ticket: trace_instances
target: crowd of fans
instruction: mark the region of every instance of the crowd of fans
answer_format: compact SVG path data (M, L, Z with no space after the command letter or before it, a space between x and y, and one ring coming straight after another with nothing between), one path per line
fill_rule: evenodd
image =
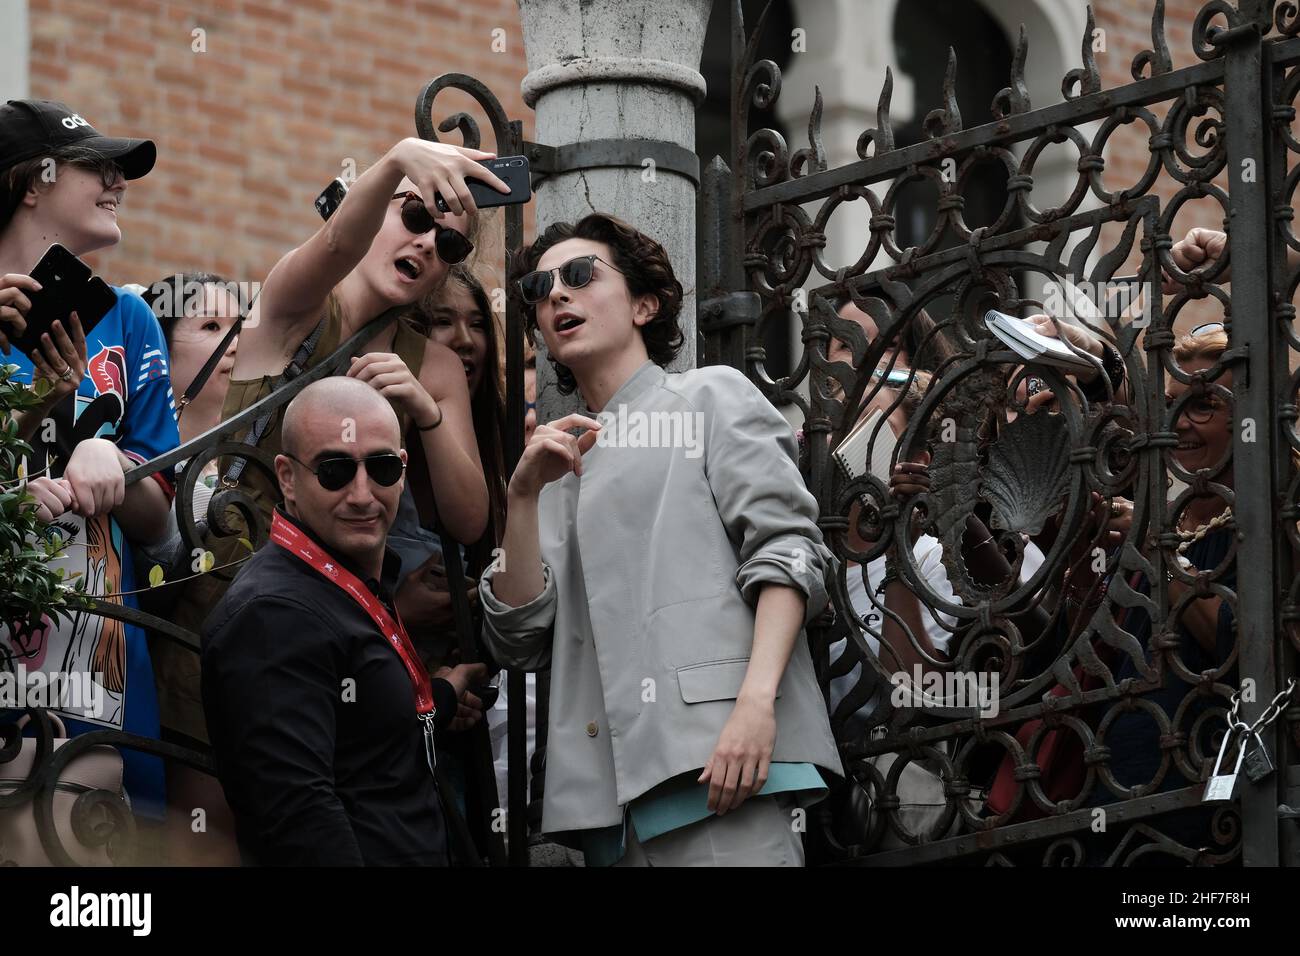
M740 373L721 367L666 373L681 346L681 286L661 245L608 214L550 226L520 257L513 276L531 334L544 341L563 391L579 390L590 413L539 424L530 387L525 450L513 474L506 473L503 344L473 253L483 220L464 184L472 176L504 189L479 163L488 153L405 138L360 175L331 219L273 267L250 305L220 276L193 271L114 290L117 305L86 334L76 314L56 323L33 353L6 356L43 397L17 424L34 448L26 488L41 520L60 529L93 594L150 610L203 637L202 655L132 624L80 611L33 634L2 632L10 666L91 671L111 693L109 711L67 721L72 735L107 725L213 754L218 778L126 750L124 788L137 817L159 822L161 853L181 863L444 863L483 858L486 827L473 808L505 805L505 690L499 667L551 671L543 829L596 864L802 863L804 850L791 816L842 785L844 768L830 729L852 737L874 712L860 679L868 661L847 637L829 647L829 714L802 629L825 609L835 566L799 471L797 441L782 417ZM63 103L11 100L0 116L0 346L21 332L38 283L28 274L53 242L81 257L121 241L118 210L128 186L154 166L152 142L104 137ZM1109 770L1122 789L1151 781L1165 760L1157 709L1186 730L1210 700L1183 707L1196 675L1221 670L1233 651L1231 602L1196 587L1195 573L1229 564L1216 583L1233 587L1229 502L1204 482L1178 515L1180 568L1167 581L1184 666L1108 724ZM1101 570L1089 557L1097 541L1111 551L1128 538L1134 506L1119 493L1095 504L1046 600L1013 616L1024 643L1050 658L1079 635L1108 591L1125 590L1113 623L1136 638L1137 656L1097 642L1113 680L1150 677L1153 660L1148 575ZM901 672L951 665L966 631L889 572L884 555L847 562L847 594L873 653ZM1220 325L1178 338L1173 358L1193 383L1168 378L1177 465L1231 492L1231 372L1217 367L1229 341ZM878 410L899 439L957 350L941 326L922 311L884 351L861 417ZM206 454L127 486L125 472L211 430L330 357L341 345L394 307L404 314L367 340L344 373L309 385L286 407L227 437L248 446L248 456ZM1033 579L1054 546L1062 514L1009 550L979 510L967 518L960 559L976 580ZM1126 401L1124 363L1103 335L1041 315L1035 326L1095 358L1095 369L1068 379L1094 405ZM622 407L642 415L698 415L704 454L635 445L607 413ZM1044 766L1044 790L1097 806L1118 798L1100 779L1084 794L1085 760L1064 735ZM959 603L925 509L914 508L909 549L930 594ZM889 486L900 505L929 493L933 433L900 449ZM987 813L1024 816L1012 761L986 766ZM1203 265L1223 255L1223 235L1196 230L1172 250L1180 269ZM1059 398L1017 368L1019 415L1057 415ZM853 503L841 554L866 556L882 531ZM466 658L452 588L482 623L483 645ZM846 295L836 310L872 344L880 331L860 302ZM489 737L497 771L486 782L470 772L475 733ZM213 525L233 521L269 528L271 541L250 557L247 537ZM826 360L854 364L851 343L834 338ZM224 490L237 489L253 510L222 509ZM194 523L206 553L196 560L182 531ZM192 487L188 515L173 506L178 483ZM992 443L1008 418L988 422L979 440ZM202 834L189 827L193 807L207 812ZM165 587L145 588L149 569L160 568Z

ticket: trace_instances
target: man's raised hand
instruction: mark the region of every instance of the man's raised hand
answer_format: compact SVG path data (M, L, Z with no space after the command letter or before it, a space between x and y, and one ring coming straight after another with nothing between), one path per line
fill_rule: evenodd
M538 425L523 452L510 483L511 494L537 496L546 484L559 479L571 472L581 477L583 455L595 445L602 424L583 415L571 414L546 425ZM576 428L588 429L579 436L569 435L569 430Z

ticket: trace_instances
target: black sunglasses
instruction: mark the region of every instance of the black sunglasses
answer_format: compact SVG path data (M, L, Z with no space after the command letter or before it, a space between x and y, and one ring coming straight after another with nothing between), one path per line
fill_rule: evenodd
M623 273L618 269L596 255L593 254L574 258L553 269L532 271L523 276L517 283L524 302L528 304L535 304L545 299L550 293L553 287L553 273L558 273L563 284L570 289L579 289L590 283L594 275L594 263L599 261L616 272Z
M403 198L401 209L401 219L405 228L414 235L423 235L431 230L435 230L435 249L440 259L446 264L453 265L464 261L473 251L474 247L471 241L457 230L441 225L428 210L419 194L410 191L394 194L393 199Z
M70 165L97 174L105 188L111 188L122 174L121 167L113 160L106 157L82 157L65 161Z
M406 466L397 454L387 453L372 455L362 459L344 457L330 458L319 461L316 468L312 469L299 459L286 453L287 456L314 474L322 488L328 491L337 491L347 486L354 480L359 465L364 463L368 477L381 487L390 487L400 479Z

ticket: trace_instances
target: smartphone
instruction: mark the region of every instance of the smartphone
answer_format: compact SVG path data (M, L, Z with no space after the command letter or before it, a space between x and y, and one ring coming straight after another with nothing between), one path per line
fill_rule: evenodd
M482 161L483 165L509 187L510 193L500 193L494 188L473 178L467 180L469 190L479 209L526 203L530 200L532 194L529 162L526 156L511 156ZM435 204L443 213L450 210L440 194L435 194Z
M323 220L328 220L336 210L343 200L348 188L344 180L340 178L335 178L318 196L315 201L315 207Z
M91 268L57 242L47 250L30 274L42 285L40 291L27 293L32 306L26 317L26 328L20 337L10 337L11 345L26 355L38 349L42 334L50 332L54 321L67 322L72 311L77 312L84 333L88 336L94 327L117 302L116 293L101 279L94 276Z

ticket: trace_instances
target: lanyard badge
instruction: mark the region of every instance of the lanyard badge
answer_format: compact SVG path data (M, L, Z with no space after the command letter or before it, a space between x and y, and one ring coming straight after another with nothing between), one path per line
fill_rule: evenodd
M414 690L417 712L422 724L427 761L432 771L437 764L433 741L434 721L437 711L432 697L431 680L398 615L396 619L356 576L335 562L307 536L277 511L272 518L271 541L298 557L328 580L349 594L366 612L402 660Z

